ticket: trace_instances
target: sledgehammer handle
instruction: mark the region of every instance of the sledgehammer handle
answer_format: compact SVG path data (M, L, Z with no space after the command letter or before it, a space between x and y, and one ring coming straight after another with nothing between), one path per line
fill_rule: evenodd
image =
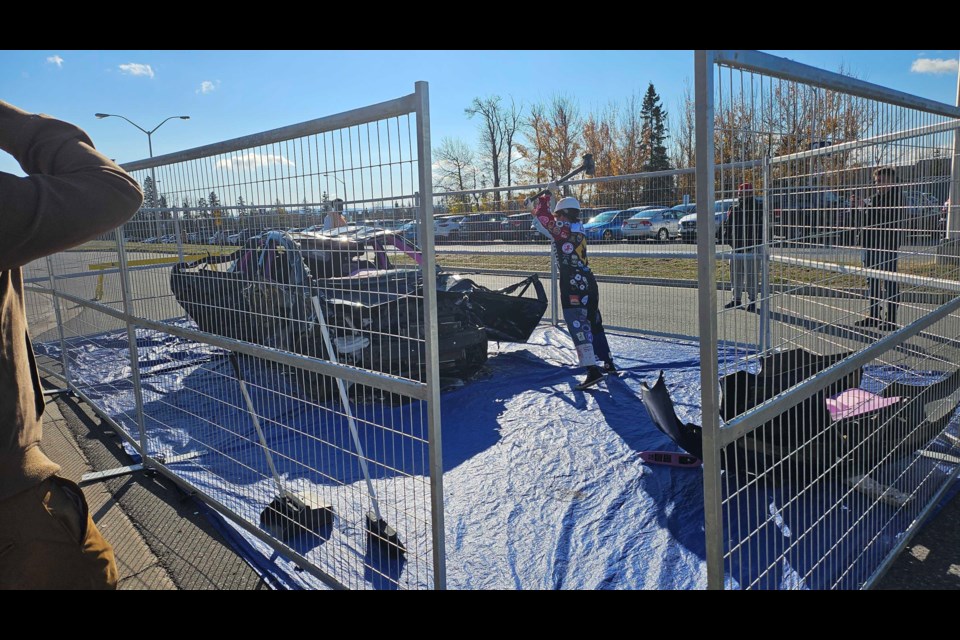
M558 186L569 180L580 173L585 172L589 175L593 175L595 166L592 154L585 154L581 165L559 178L555 181ZM549 192L549 190L544 189L531 198L526 199L529 200L535 200L541 196Z

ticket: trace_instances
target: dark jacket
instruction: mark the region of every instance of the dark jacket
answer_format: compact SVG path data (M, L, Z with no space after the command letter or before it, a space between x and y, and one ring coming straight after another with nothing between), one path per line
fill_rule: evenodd
M44 400L26 322L21 266L35 259L78 245L123 223L135 214L143 200L142 192L136 182L114 163L96 151L85 133L73 125L44 116L29 114L0 100L0 149L9 153L19 162L27 178L0 172L0 500L40 483L60 469L39 450Z
M763 215L762 204L752 196L740 197L738 202L730 211L721 224L721 241L728 243L734 250L744 250L748 248L754 248L762 242L762 225Z
M900 187L895 185L888 189L876 191L858 212L856 223L860 231L860 245L866 249L894 251L899 248L906 231L905 226L906 219Z

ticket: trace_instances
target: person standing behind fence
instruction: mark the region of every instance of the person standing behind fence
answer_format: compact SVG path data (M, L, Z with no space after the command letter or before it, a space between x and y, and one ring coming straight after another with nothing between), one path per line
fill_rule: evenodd
M338 198L333 201L333 210L327 213L325 217L322 230L327 231L349 225L341 212L343 211L344 201Z
M586 378L575 387L580 391L598 384L603 378L603 373L615 373L617 369L612 358L599 311L599 289L596 279L589 266L586 252L587 244L582 225L579 220L581 208L578 199L571 197L564 197L558 201L552 215L549 204L551 196L550 191L529 204L534 206L535 226L539 232L552 240L559 270L560 296L563 314L578 355L579 364L587 369ZM603 363L603 371L597 364L599 358Z
M90 517L84 495L77 485L55 475L61 469L40 450L44 396L27 328L21 267L31 261L76 246L127 222L142 204L143 196L139 185L114 163L96 151L88 135L73 125L46 116L30 114L0 100L0 148L17 159L27 178L0 172L0 312L0 527L0 589L115 589L118 575L112 548L102 537Z
M902 238L906 231L901 189L897 183L896 170L892 167L881 167L874 171L873 176L876 189L858 210L858 225L862 250L864 268L890 272L897 272L898 252ZM899 289L899 285L896 281L867 276L870 315L854 324L859 327L870 327L885 330L896 330ZM884 302L886 302L886 320L881 315Z
M741 183L737 190L738 201L731 209L721 225L721 238L733 248L730 264L733 298L724 308L733 308L741 306L743 293L746 291L750 301L745 310L754 312L759 285L760 258L758 250L762 241L763 218L762 205L754 196L752 183Z

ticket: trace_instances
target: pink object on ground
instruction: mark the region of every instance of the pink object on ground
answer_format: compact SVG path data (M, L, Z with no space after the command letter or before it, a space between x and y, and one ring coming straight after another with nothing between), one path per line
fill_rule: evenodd
M859 415L895 404L900 401L901 397L883 397L861 389L849 389L833 397L825 400L832 419L836 420Z

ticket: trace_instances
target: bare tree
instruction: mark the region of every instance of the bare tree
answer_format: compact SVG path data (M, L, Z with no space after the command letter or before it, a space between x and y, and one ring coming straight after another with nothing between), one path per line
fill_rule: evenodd
M441 188L450 191L461 191L476 188L477 180L477 169L475 165L475 153L463 139L446 137L442 140L440 146L434 150L437 182ZM455 196L455 202L465 206L466 210L469 210L470 197L466 195Z
M676 168L695 168L696 157L695 150L695 102L691 90L689 82L685 81L683 94L678 103L677 116L671 128L674 133L671 153L673 163ZM678 197L689 195L691 199L695 198L695 176L691 174L682 174L677 176Z
M504 111L502 124L504 135L504 141L506 149L506 154L505 158L506 170L507 186L512 186L512 168L513 160L514 140L519 129L523 121L522 115L523 107L522 103L518 106L512 97L509 111Z
M552 177L557 177L570 171L575 164L582 150L582 143L583 119L581 115L579 106L574 98L559 93L552 98L548 115L552 137L548 140L549 158L549 168L552 172Z
M465 114L472 119L475 115L480 117L479 129L481 136L481 147L485 162L490 169L494 188L500 186L500 173L505 141L504 118L500 96L491 96L483 99L474 98L470 106L465 109ZM499 205L500 197L500 191L494 191L494 201Z
M516 144L518 152L527 164L527 177L530 182L539 183L547 181L544 169L544 158L547 147L547 142L549 135L546 110L542 103L536 103L531 106L530 115L522 122L522 131L529 144Z

